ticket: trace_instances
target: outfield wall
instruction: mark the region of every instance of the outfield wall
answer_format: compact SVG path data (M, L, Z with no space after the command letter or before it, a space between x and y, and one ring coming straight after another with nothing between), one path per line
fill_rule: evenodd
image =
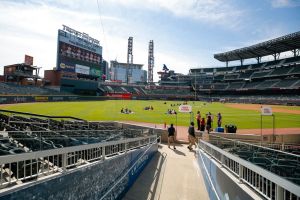
M158 144L153 144L148 151L149 146L144 147L133 151L130 151L125 154L106 159L105 161L100 161L78 169L74 169L74 171L67 172L60 175L33 182L27 185L23 184L19 187L14 188L0 194L0 200L31 199L50 199L48 200L65 199L79 200L86 199L100 199L113 185L116 181L121 180L113 189L111 195L107 196L110 199L121 199L133 184L139 175L154 155L158 150ZM127 175L126 172L133 166L134 166ZM126 174L125 178L120 178Z
M41 102L49 102L68 101L98 101L111 99L113 98L94 96L50 96L45 96L38 95L34 96L0 96L0 104L7 104L22 103Z

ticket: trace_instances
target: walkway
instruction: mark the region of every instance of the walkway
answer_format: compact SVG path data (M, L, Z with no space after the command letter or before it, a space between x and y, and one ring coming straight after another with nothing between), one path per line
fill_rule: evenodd
M176 150L168 148L168 145L164 144L160 144L158 153L153 157L149 164L148 164L124 198L126 200L194 200L199 199L204 200L209 199L201 172L198 166L195 156L196 156L195 151L190 151L187 149L187 145L176 144Z

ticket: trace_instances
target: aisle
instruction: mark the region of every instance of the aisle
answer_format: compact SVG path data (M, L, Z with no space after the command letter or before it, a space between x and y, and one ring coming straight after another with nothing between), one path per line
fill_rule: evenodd
M142 200L146 199L157 200L196 200L200 199L204 200L209 199L201 172L198 167L195 156L195 152L187 150L187 145L177 145L175 151L173 147L169 149L167 144L161 144L159 147L159 151L154 157L128 192L124 198L126 200Z

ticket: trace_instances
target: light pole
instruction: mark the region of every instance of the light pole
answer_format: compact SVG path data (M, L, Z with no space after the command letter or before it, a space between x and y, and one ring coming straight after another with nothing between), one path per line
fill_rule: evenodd
M194 83L195 89L194 97L196 102L197 98L197 93L196 95L197 91L196 80L197 74L195 74L194 82L195 81Z

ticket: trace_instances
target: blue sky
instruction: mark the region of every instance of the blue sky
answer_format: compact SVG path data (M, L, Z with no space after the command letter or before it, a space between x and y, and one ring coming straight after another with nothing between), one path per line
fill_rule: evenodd
M213 66L225 66L225 64L214 59L213 54L235 49L294 32L300 31L300 0L159 0L67 0L63 1L55 0L0 0L0 55L2 55L0 61L1 73L4 65L22 62L25 53L33 56L35 65L48 69L55 67L57 42L57 29L62 28L62 23L79 31L86 32L91 36L98 39L103 47L103 56L105 60L117 60L121 62L126 62L127 40L129 36L133 36L133 57L134 63L144 64L144 69L147 69L148 44L149 40L154 40L155 70L154 79L158 80L156 72L161 70L164 63L169 69L186 74L190 68Z

